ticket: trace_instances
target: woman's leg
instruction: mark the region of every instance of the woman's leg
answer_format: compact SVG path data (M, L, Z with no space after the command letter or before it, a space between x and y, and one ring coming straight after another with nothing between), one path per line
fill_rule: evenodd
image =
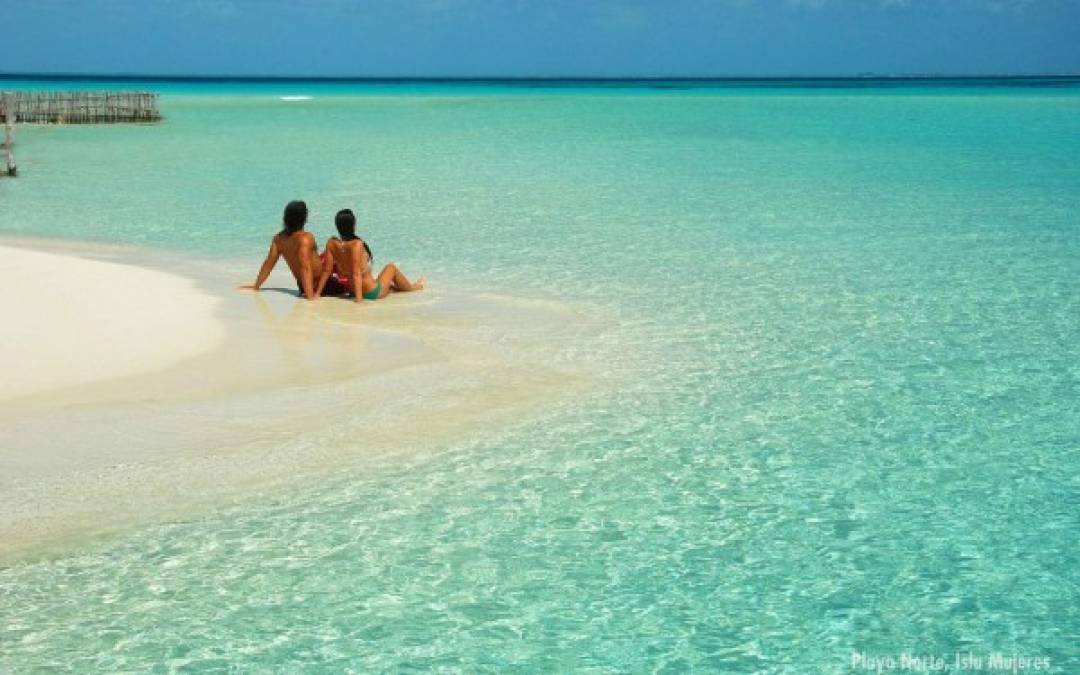
M415 291L423 289L427 280L423 277L414 282L410 282L408 278L399 270L395 263L391 262L384 267L377 278L382 285L382 290L379 297L385 297L390 291L399 292L406 292Z

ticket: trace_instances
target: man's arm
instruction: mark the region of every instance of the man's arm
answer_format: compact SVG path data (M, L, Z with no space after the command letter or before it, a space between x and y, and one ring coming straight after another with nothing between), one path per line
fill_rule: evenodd
M254 284L249 286L241 286L242 289L259 290L269 276L280 256L280 252L277 245L276 236L272 241L267 256L258 273L257 278Z
M329 254L322 267L322 271L315 290L315 295L321 297L324 288L329 278L333 272L335 261L331 247L334 239L328 239L323 249Z
M312 258L315 254L314 236L308 233L301 241L300 248L301 284L305 298L309 300L315 300L317 297L314 292L314 285L312 265Z

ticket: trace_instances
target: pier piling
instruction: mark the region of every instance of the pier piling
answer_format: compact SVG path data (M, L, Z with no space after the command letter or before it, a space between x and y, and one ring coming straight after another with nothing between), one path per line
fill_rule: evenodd
M15 162L13 146L14 144L14 128L15 116L13 104L14 95L10 92L3 92L0 96L0 105L2 105L2 113L4 120L4 126L5 130L3 147L4 151L6 172L7 176L16 176L17 172L17 168Z

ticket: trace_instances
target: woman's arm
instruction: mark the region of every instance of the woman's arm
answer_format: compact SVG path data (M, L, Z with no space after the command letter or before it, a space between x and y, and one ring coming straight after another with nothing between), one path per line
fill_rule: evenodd
M269 276L280 256L280 252L277 245L277 238L275 237L271 242L270 248L266 258L259 271L255 283L249 286L241 286L242 289L259 290Z
M367 255L362 242L358 240L353 240L350 244L352 247L352 264L351 277L354 294L354 298L357 303L362 302L363 298L363 283L367 266Z

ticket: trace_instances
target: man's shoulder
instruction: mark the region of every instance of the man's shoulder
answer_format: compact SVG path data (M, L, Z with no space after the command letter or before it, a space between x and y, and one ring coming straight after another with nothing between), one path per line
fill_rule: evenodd
M312 243L313 245L316 241L315 234L305 230L296 233L296 240L304 244Z

